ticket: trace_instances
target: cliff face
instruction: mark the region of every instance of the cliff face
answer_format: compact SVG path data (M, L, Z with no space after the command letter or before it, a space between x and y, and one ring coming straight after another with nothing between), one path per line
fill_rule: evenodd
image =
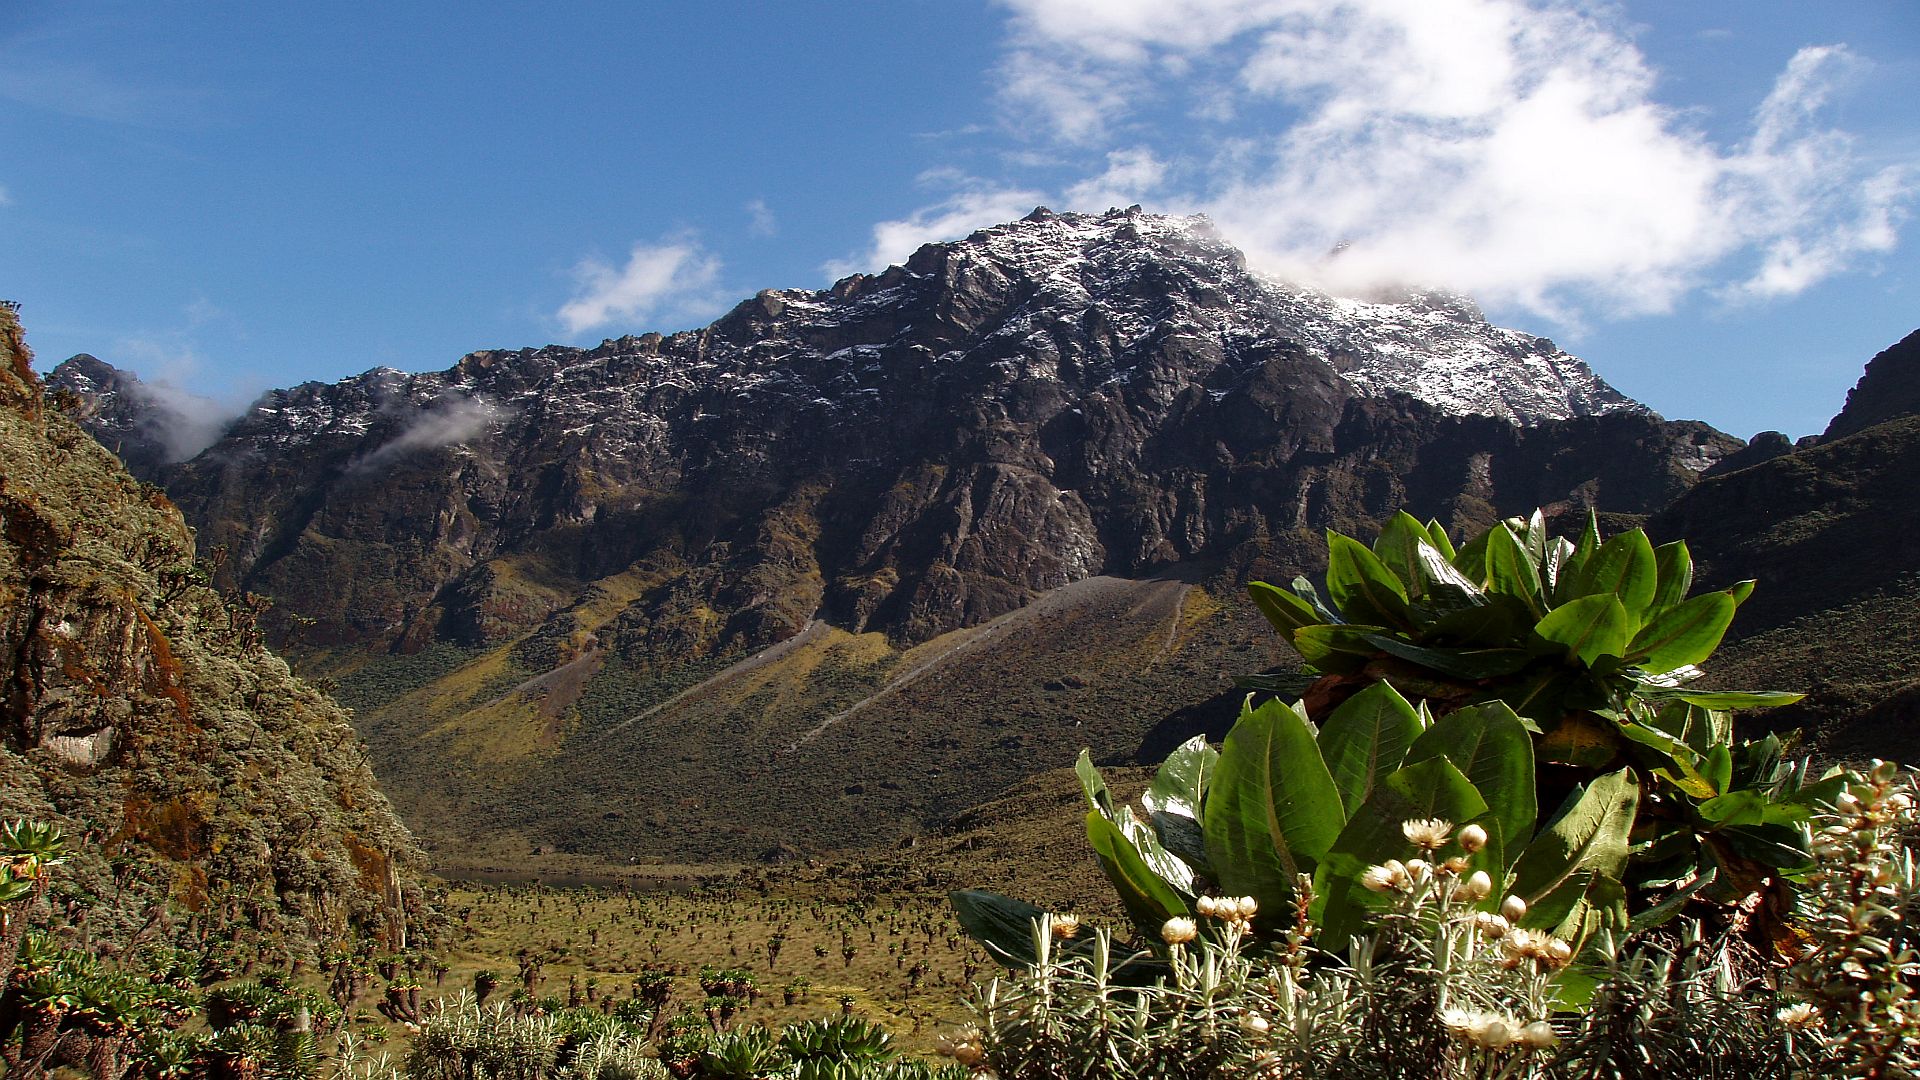
M169 898L206 929L267 950L300 949L356 931L400 939L413 844L378 790L344 712L298 678L262 645L255 604L207 588L189 528L161 490L138 481L58 407L45 405L14 313L0 310L0 688L0 817L27 816L61 822L78 838L79 865L59 878L94 931L107 941L147 916L146 904Z

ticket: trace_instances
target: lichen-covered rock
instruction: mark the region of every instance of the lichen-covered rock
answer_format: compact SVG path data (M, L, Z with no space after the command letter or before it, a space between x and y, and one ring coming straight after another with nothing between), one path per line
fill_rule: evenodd
M262 644L257 597L221 597L195 560L194 537L162 491L139 481L58 408L43 409L16 318L0 312L0 571L0 817L25 815L63 822L78 838L79 864L59 880L93 911L91 930L106 941L157 911L185 914L198 928L277 955L363 932L396 944L406 932L404 887L418 854L381 795L344 713L323 694L298 679Z

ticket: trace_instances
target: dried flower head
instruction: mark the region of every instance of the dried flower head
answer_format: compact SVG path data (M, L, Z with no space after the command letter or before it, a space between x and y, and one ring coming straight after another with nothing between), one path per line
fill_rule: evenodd
M1193 919L1185 917L1175 917L1167 920L1161 928L1161 935L1164 941L1172 945L1184 944L1193 941L1197 936L1197 925Z
M1485 870L1479 870L1470 875L1466 881L1466 894L1468 898L1476 902L1487 898L1491 893L1493 886L1491 877Z
M979 1029L969 1026L958 1030L951 1035L939 1039L938 1052L945 1056L951 1057L960 1065L971 1068L982 1063L986 1057L983 1042L983 1037Z
M1558 1037L1551 1024L1543 1020L1529 1023L1520 1029L1516 1041L1525 1048L1539 1050L1552 1048L1559 1043Z
M1386 865L1375 865L1367 868L1361 875L1360 882L1368 890L1378 893L1402 890L1407 883L1404 867L1397 868Z
M1795 1030L1808 1030L1819 1026L1822 1019L1817 1008L1810 1003L1802 1002L1780 1009L1776 1014L1777 1020L1785 1027Z
M1477 824L1469 824L1460 831L1458 839L1462 849L1469 854L1476 853L1484 848L1489 838L1485 829Z
M1452 837L1452 823L1444 819L1431 818L1410 820L1403 823L1402 830L1407 839L1417 847L1429 852L1434 851L1447 844Z
M1498 1013L1450 1007L1442 1011L1440 1019L1443 1026L1454 1039L1485 1049L1500 1049L1509 1045L1515 1040L1518 1023L1511 1018Z
M1059 913L1053 915L1051 919L1051 933L1056 938L1066 940L1076 938L1081 928L1080 918L1074 913Z
M1500 915L1486 912L1475 913L1472 921L1475 929L1486 940L1499 940L1511 931L1511 927L1507 919Z
M1517 922L1525 916L1527 909L1527 905L1523 898L1516 895L1509 895L1503 900L1500 913L1511 922Z

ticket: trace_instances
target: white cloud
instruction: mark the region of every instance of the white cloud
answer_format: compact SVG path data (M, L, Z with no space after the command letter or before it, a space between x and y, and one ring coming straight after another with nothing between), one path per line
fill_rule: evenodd
M998 86L1003 105L1064 148L1108 150L1103 172L1065 188L1069 203L1089 209L1130 189L1168 205L1204 209L1264 270L1351 293L1411 282L1453 288L1557 318L1661 310L1703 286L1726 296L1766 297L1793 293L1893 246L1917 184L1912 168L1870 163L1847 134L1821 128L1819 110L1853 61L1841 46L1802 49L1754 115L1751 137L1737 145L1717 142L1656 97L1658 75L1607 6L1564 0L1000 0L1013 13ZM1156 113L1236 126L1218 131L1210 161L1181 160L1185 192L1166 192L1167 173L1152 127ZM909 221L938 221L945 211L933 206Z
M10 193L4 185L0 185L0 208L13 205L13 199Z
M689 237L652 245L635 243L624 266L619 268L597 258L585 258L574 268L579 291L555 314L569 334L575 335L619 321L632 322L673 314L686 313L713 306L712 290L721 268L720 259L705 252Z
M873 228L871 246L865 253L850 259L829 261L823 268L830 276L838 278L854 272L873 271L904 260L925 243L957 239L981 228L1017 219L1045 201L1044 193L1035 190L998 187L952 173L922 176L923 182L943 182L963 184L962 189L933 205L922 208L905 218L881 222Z
M745 208L749 217L748 234L758 237L771 237L777 234L777 222L773 212L764 199L756 198L748 203Z
M215 442L245 410L254 391L236 385L220 398L207 397L185 388L204 365L197 348L177 332L154 335L125 337L116 342L115 365L136 373L139 384L128 389L148 406L140 425L162 448L167 462L188 460Z
M1915 176L1913 168L1894 164L1867 173L1851 135L1817 128L1818 110L1857 61L1841 47L1825 46L1800 49L1756 112L1753 136L1733 160L1729 184L1752 219L1767 225L1755 241L1762 251L1761 265L1750 277L1723 291L1730 296L1762 299L1796 293L1842 270L1859 254L1890 251L1896 244Z
M1123 109L1130 88L1124 82L1079 62L1062 67L1059 62L1035 52L1015 51L1001 63L998 74L1002 99L1018 108L1036 111L1046 116L1053 136L1065 142L1080 144L1096 142L1107 134L1109 117Z
M400 433L355 462L348 470L355 473L371 471L409 453L467 443L487 432L502 414L498 407L478 396L452 395L430 404L406 422Z
M1108 167L1103 173L1070 186L1065 190L1065 206L1074 210L1097 212L1138 203L1157 192L1165 182L1168 166L1144 146L1110 152L1106 156Z

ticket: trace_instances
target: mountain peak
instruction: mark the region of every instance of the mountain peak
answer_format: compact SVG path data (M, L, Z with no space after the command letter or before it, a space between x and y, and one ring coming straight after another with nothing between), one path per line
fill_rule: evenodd
M1410 395L1452 415L1492 415L1527 423L1643 407L1615 391L1582 362L1544 338L1492 325L1472 298L1441 289L1401 288L1366 297L1342 297L1259 274L1206 217L1150 214L1135 206L1099 214L1057 213L1041 207L1018 221L982 229L957 242L924 245L906 264L880 275L944 276L953 287L1005 277L1037 316L1096 312L1103 323L1139 338L1172 323L1250 343L1283 341L1328 364L1363 396ZM1009 328L1020 333L1036 320L1016 315ZM844 280L829 295L846 291Z
M1885 349L1868 362L1861 378L1848 395L1845 406L1831 421L1822 438L1828 440L1853 434L1866 428L1901 416L1920 414L1920 330L1916 330L1901 341Z

